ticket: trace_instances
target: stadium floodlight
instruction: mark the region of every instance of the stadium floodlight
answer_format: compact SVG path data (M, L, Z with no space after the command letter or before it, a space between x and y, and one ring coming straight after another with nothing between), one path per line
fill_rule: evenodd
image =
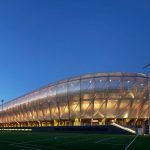
M148 121L149 131L149 135L150 133L150 77L149 73L147 73L148 79ZM148 64L143 67L145 69L146 68L150 69L150 64Z

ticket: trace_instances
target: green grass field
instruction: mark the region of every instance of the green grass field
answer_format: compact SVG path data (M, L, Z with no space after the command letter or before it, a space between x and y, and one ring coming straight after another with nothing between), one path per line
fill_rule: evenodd
M124 150L127 146L135 137L135 135L107 135L87 133L73 133L51 132L47 133L41 132L35 133L37 132L19 132L1 131L0 134L0 150ZM128 149L129 150L150 150L150 136L138 136Z

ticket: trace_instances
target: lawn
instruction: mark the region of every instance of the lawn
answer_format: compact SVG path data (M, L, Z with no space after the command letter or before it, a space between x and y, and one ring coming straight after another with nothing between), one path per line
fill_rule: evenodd
M53 132L46 133L42 132L20 132L1 131L0 134L0 150L124 150L132 141L135 137L135 135L112 135L85 133L73 133ZM150 148L150 136L138 136L128 149L129 150L149 150Z

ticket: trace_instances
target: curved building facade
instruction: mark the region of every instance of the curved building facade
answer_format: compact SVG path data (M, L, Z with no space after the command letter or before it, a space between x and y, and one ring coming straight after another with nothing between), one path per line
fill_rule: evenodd
M50 126L73 125L101 125L106 124L111 122L115 122L119 123L123 125L141 125L142 123L147 121L148 115L148 101L149 97L148 86L148 78L145 74L137 73L123 73L117 72L115 73L101 73L89 74L75 77L53 83L24 95L8 102L1 106L0 111L0 126L8 127L25 126Z

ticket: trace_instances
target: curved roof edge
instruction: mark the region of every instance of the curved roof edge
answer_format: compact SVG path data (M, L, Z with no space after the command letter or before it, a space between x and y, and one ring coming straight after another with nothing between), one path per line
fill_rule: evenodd
M67 81L72 81L80 79L84 79L92 77L99 77L112 76L116 77L118 76L122 76L137 77L142 77L146 78L150 77L148 75L143 73L127 72L96 72L98 73L94 73L84 74L80 75L66 78L61 80L59 80L55 82L50 83L45 86L41 86L41 87L26 93L20 96L8 101L3 104L4 105L16 100L27 95L40 90L48 87L62 83L69 82Z

